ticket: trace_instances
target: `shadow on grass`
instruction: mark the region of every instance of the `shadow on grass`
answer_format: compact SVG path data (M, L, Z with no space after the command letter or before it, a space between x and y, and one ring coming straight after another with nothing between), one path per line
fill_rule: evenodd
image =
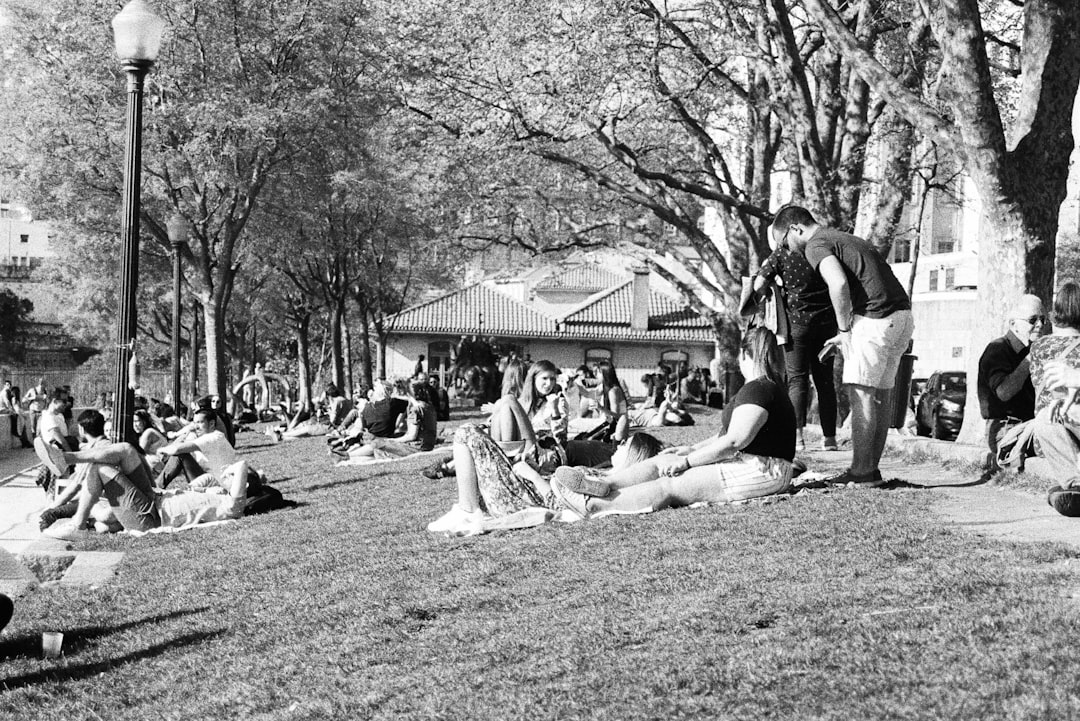
M303 491L308 492L327 489L362 482L366 482L378 478L390 475L399 475L403 469L394 467L392 464L387 464L384 468L375 472L366 473L324 483L304 486Z
M44 669L37 672L9 678L0 682L3 691L10 691L47 682L63 682L97 676L116 667L132 662L162 655L167 651L197 644L224 635L227 631L226 627L213 631L187 634L152 646L115 657L91 663L69 666L67 665ZM36 638L28 639L22 637L11 642L30 648L30 655L40 651L40 640ZM116 629L101 629L104 633ZM100 629L84 629L90 631L95 631ZM65 646L68 637L65 633Z

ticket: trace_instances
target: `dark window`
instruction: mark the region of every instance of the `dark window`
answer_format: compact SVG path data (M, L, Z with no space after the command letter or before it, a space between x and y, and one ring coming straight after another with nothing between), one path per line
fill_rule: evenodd
M933 292L939 290L939 271L936 269L934 269L929 271L929 291Z
M25 234L21 234L20 237L20 242L23 243L28 243L29 241L29 235Z

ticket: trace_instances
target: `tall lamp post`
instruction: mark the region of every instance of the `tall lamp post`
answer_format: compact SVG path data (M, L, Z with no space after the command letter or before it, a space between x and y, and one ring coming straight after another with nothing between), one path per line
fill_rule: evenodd
M177 214L170 219L167 224L167 231L174 255L173 278L172 359L172 401L178 414L181 400L180 365L181 296L181 250L188 243L192 233L192 224L182 215Z
M121 237L122 248L120 290L116 342L116 377L111 437L114 442L135 440L132 425L134 405L134 392L129 383L129 372L136 332L136 293L138 274L141 158L142 103L144 78L157 58L165 23L144 0L131 0L112 20L116 50L127 76L127 136L124 166Z

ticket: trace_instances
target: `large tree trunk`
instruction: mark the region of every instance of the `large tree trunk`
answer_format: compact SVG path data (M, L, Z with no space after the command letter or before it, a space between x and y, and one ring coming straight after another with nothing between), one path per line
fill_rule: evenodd
M338 300L331 306L331 316L329 320L332 378L335 385L340 389L344 387L344 374L342 356L342 325L344 317L344 300Z
M313 399L310 368L310 339L309 335L310 321L310 315L306 315L297 321L294 331L297 347L297 366L298 400L299 409L313 411Z
M343 320L342 334L343 336L343 355L345 371L345 380L346 386L343 390L347 397L352 398L354 392L353 377L353 365L351 335L348 322Z
M214 300L203 303L204 333L207 361L207 393L219 395L223 400L227 398L226 391L226 371L224 353L223 326L223 311Z

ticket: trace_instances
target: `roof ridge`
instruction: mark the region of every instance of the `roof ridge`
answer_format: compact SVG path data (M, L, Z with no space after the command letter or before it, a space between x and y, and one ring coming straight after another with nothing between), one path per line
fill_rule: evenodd
M570 316L575 315L596 304L633 283L633 279L631 277L621 284L599 291L583 301L579 305L557 319L561 322L565 322Z

